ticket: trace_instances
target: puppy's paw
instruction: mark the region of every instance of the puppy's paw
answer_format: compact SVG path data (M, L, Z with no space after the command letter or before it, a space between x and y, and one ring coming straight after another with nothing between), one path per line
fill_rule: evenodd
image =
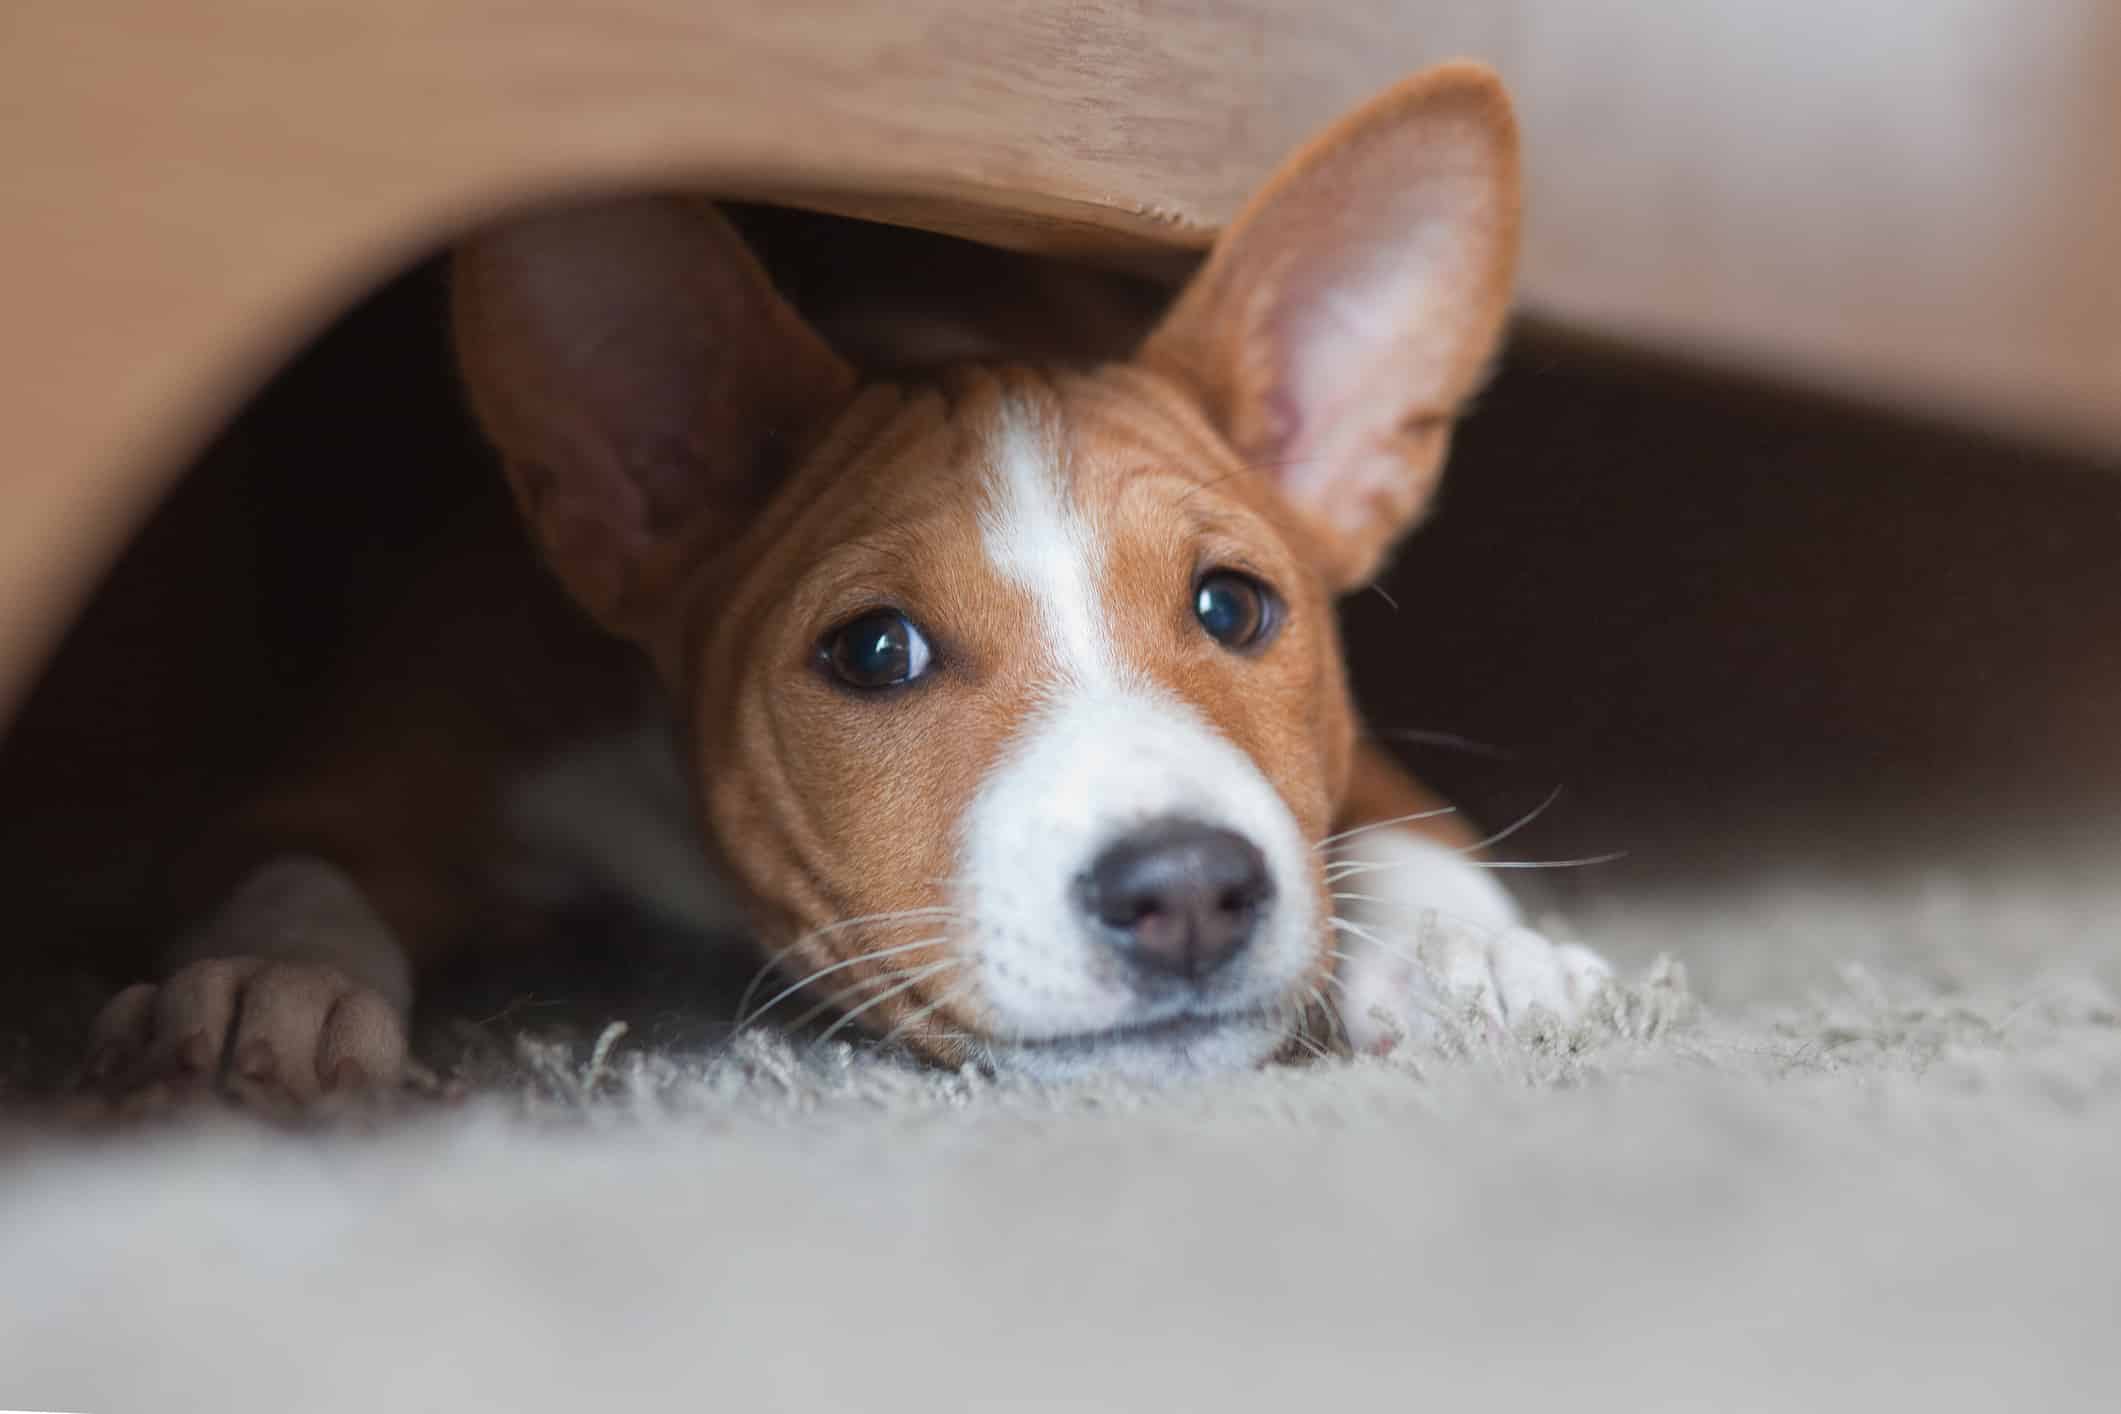
M1400 932L1404 942L1349 940L1342 947L1343 1008L1352 1045L1366 1052L1383 1052L1406 1040L1418 1045L1436 1042L1448 1025L1470 1021L1505 1032L1542 1013L1567 1024L1580 1018L1611 976L1611 968L1594 952L1578 944L1556 943L1525 927L1491 931L1433 917L1420 927Z
M394 1087L405 1077L407 1052L405 1023L398 1009L380 994L326 965L219 956L191 963L160 984L139 984L121 991L106 1004L92 1030L87 1072L90 1083L117 1093L202 1093L215 1088L268 1109L307 1105L327 1094L354 1094Z
M1593 951L1575 943L1557 943L1522 925L1513 904L1487 873L1455 851L1402 832L1381 830L1341 856L1340 895L1338 999L1351 1044L1361 1051L1383 1052L1400 1043L1433 1044L1450 1024L1468 1020L1506 1031L1542 1012L1566 1023L1579 1019L1611 977L1611 967Z

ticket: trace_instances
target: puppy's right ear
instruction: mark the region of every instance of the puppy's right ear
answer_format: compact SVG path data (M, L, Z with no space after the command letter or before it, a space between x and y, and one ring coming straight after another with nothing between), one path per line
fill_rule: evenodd
M741 532L815 433L854 389L854 374L774 290L765 272L724 217L704 200L639 197L534 215L472 240L455 258L453 292L456 348L473 407L500 452L519 507L552 566L574 597L610 631L638 640L648 639L687 559Z

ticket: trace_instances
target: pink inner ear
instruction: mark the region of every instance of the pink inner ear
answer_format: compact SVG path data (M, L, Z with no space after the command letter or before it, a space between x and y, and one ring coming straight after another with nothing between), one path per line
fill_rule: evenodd
M1506 313L1516 240L1517 180L1514 126L1498 80L1478 65L1456 64L1415 76L1344 119L1291 159L1233 225L1142 353L1145 362L1193 387L1239 453L1275 477L1290 503L1320 532L1320 551L1341 583L1368 572L1391 539L1416 516L1432 490L1452 417L1483 371Z
M1317 523L1347 540L1352 559L1369 560L1413 519L1433 491L1447 424L1479 376L1498 332L1506 289L1508 222L1497 219L1499 187L1492 164L1406 173L1399 163L1376 163L1375 181L1324 221L1293 221L1284 229L1294 248L1284 252L1250 342L1266 376L1255 383L1266 442L1247 451L1274 464L1285 495Z
M1374 513L1406 514L1413 493L1426 494L1432 468L1406 465L1408 430L1451 417L1485 355L1487 335L1476 307L1481 281L1478 255L1456 231L1430 223L1414 225L1403 245L1375 244L1330 270L1308 291L1291 290L1266 334L1277 373L1268 396L1273 425L1280 431L1281 482L1291 501L1339 529L1353 531Z

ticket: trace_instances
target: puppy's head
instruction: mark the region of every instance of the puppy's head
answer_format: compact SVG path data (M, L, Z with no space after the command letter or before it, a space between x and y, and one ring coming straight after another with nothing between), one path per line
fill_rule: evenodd
M643 199L531 219L468 247L457 268L459 348L475 405L503 454L525 516L557 572L591 613L653 654L685 712L700 801L724 863L755 899L765 939L814 998L932 1054L1056 1074L1104 1068L1157 1074L1253 1064L1275 1051L1328 970L1328 909L1319 850L1347 781L1354 729L1331 612L1335 595L1362 582L1431 497L1455 413L1479 376L1503 322L1516 237L1515 133L1501 88L1486 70L1457 64L1403 83L1301 149L1253 200L1131 360L1090 370L963 365L914 383L866 383L780 297L720 215L704 203Z

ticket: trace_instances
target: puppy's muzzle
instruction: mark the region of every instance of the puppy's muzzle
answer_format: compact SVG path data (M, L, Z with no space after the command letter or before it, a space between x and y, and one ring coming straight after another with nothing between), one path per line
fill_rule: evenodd
M1094 938L1125 961L1130 978L1139 986L1166 986L1173 982L1201 983L1240 955L1253 938L1273 899L1273 885L1262 852L1241 834L1188 819L1166 818L1136 829L1105 848L1075 883L1076 898Z

